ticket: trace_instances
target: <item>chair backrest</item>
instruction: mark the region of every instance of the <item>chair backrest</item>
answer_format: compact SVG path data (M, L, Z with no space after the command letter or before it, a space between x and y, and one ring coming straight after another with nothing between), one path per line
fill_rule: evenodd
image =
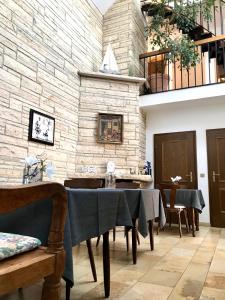
M120 182L116 182L116 188L132 189L136 189L140 188L140 183L136 182L122 181Z
M104 185L104 181L103 179L87 178L75 178L73 179L69 179L64 181L64 185L65 187L74 188L86 188L91 189L102 188Z
M19 186L0 186L0 214L7 214L37 201L43 201L43 199L52 199L53 203L51 217L51 223L48 235L48 241L47 248L43 247L39 249L17 255L2 261L0 265L0 295L22 287L28 285L45 278L45 281L42 294L42 299L53 299L58 300L60 293L60 281L64 268L65 255L64 250L64 231L67 209L67 196L65 188L60 183L46 182L45 182Z
M176 184L165 183L161 183L157 185L161 193L163 203L164 207L167 207L167 200L166 195L164 190L168 189L169 191L170 189L170 195L169 202L170 208L174 208L176 196L176 190L179 189L180 189L180 185Z

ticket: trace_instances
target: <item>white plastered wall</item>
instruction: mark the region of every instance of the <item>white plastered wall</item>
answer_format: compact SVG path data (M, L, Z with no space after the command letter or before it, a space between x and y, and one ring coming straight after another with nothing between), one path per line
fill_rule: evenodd
M200 216L200 222L210 223L209 210L208 181L207 156L206 139L206 129L225 128L225 96L219 99L215 99L211 98L210 101L194 101L188 102L159 105L151 107L151 110L147 110L146 131L146 149L147 159L153 163L154 163L153 152L153 134L196 130L197 162L198 186L202 191L206 206ZM204 177L200 177L200 174L204 174ZM153 164L153 175L154 173L154 166Z

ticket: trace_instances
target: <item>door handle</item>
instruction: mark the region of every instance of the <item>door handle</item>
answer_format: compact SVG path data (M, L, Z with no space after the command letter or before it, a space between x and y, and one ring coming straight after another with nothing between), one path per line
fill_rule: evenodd
M192 171L190 171L190 174L186 174L185 176L190 177L190 182L193 182L193 178Z
M216 176L220 176L220 174L215 172L216 171L212 171L213 182L216 182Z

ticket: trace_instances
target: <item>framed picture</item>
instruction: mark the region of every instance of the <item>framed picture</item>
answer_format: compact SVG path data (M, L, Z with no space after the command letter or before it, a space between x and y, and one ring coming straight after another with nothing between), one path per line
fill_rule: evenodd
M39 112L32 109L30 110L29 129L28 140L32 141L46 144L50 145L54 145L54 138L55 124L55 120L54 118L40 112Z
M111 114L99 113L98 118L98 126L97 141L100 143L104 143L121 144L123 140L122 141L123 129L123 115L115 114Z

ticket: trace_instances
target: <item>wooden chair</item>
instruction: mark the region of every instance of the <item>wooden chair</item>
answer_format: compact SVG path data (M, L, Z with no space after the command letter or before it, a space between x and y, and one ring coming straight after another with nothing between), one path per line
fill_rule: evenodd
M181 187L177 184L166 184L162 183L158 185L158 187L160 190L164 207L166 215L167 218L169 214L170 222L170 227L171 225L171 215L172 213L176 213L178 216L178 221L180 237L182 237L181 215L181 212L185 213L184 214L187 231L188 232L189 232L188 221L187 212L187 208L184 206L175 204L176 194L176 190L180 188ZM169 189L170 191L170 195L169 202L167 202L166 194L165 193L164 189Z
M44 282L42 292L42 300L60 300L60 282L64 268L65 260L65 255L63 246L64 236L64 230L67 208L67 198L65 189L61 184L45 182L13 187L9 186L0 186L0 213L9 213L19 208L40 200L47 199L53 199L53 204L52 215L47 247L40 247L34 250L13 256L9 258L5 259L0 262L0 294L5 294L22 287L32 284L44 278Z
M102 188L104 183L102 179L88 178L76 178L72 179L69 179L64 181L64 185L65 187L74 188L80 188L91 189ZM96 270L93 253L91 244L91 240L86 240L86 244L88 249L88 253L92 271L93 277L95 282L97 282L97 275Z

